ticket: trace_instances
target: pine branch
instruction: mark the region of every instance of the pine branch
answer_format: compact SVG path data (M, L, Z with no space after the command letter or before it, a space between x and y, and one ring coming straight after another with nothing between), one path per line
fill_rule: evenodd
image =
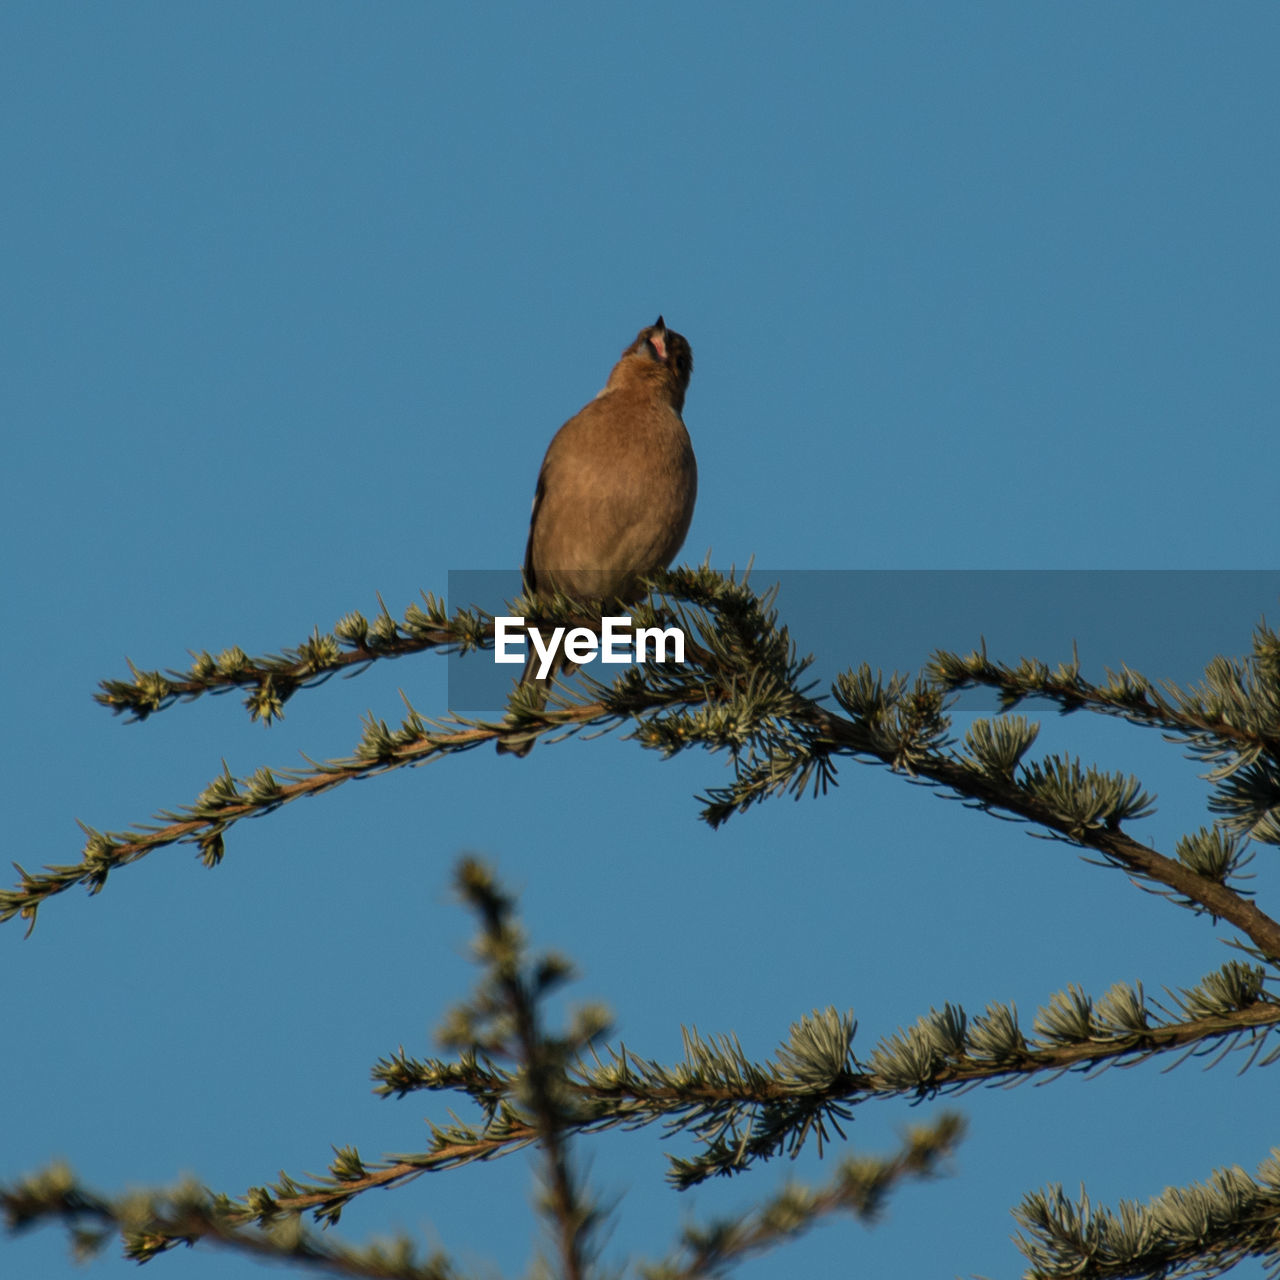
M1256 746L1280 752L1280 707L1275 706L1276 677L1271 668L1280 652L1280 636L1260 623L1253 636L1253 658L1249 663L1215 662L1207 669L1205 681L1186 692L1168 680L1156 683L1125 665L1117 672L1107 669L1105 683L1091 683L1081 675L1078 656L1052 670L1044 662L1025 658L1016 666L990 661L985 646L963 657L948 651L937 651L928 665L928 674L951 692L982 685L998 691L1003 709L1012 709L1028 698L1041 697L1056 702L1065 714L1085 709L1119 717L1136 724L1164 729L1176 737L1229 742L1244 750Z
M530 957L514 914L514 903L480 862L465 858L455 876L461 893L481 919L475 952L484 972L474 992L448 1015L441 1037L463 1049L448 1085L480 1102L487 1116L482 1131L460 1125L434 1131L432 1152L369 1165L354 1148L338 1149L326 1177L300 1182L282 1174L278 1181L232 1200L188 1181L172 1190L110 1198L88 1191L60 1164L0 1190L0 1203L12 1233L52 1220L64 1224L80 1258L100 1251L112 1235L120 1236L126 1256L143 1263L179 1245L203 1244L330 1274L397 1280L460 1280L461 1274L443 1252L418 1261L407 1238L357 1248L307 1230L301 1219L306 1211L327 1228L336 1225L346 1204L364 1192L538 1142L547 1165L542 1211L552 1229L558 1258L547 1271L574 1280L590 1276L601 1218L573 1171L568 1152L569 1134L597 1126L601 1106L568 1078L567 1063L590 1047L606 1025L600 1011L589 1007L573 1018L566 1034L552 1037L542 1028L539 1010L548 996L572 975L568 963L554 954ZM899 1151L890 1157L845 1159L825 1186L810 1189L792 1182L740 1217L685 1228L680 1245L667 1260L640 1269L654 1279L724 1275L732 1266L800 1234L839 1211L872 1223L897 1185L909 1178L932 1178L962 1137L963 1123L956 1115L942 1115L931 1125L912 1128ZM832 1070L844 1064L853 1024L832 1014L803 1019L779 1053L776 1068L811 1090L821 1088ZM709 1068L715 1052L692 1034L685 1041L703 1069ZM497 1058L511 1058L511 1069L498 1067Z
M463 1280L464 1274L441 1253L419 1261L413 1243L405 1236L356 1248L324 1240L305 1228L298 1216L280 1218L259 1226L246 1226L243 1209L195 1184L186 1182L170 1192L141 1193L115 1198L104 1197L82 1187L67 1167L57 1164L10 1187L0 1189L0 1203L10 1232L19 1233L49 1219L62 1222L71 1236L74 1254L82 1261L101 1251L112 1234L119 1234L125 1257L142 1264L179 1245L210 1244L244 1256L291 1263L295 1266L336 1275L381 1280Z
M1134 1201L1122 1200L1117 1210L1094 1206L1082 1187L1079 1201L1069 1201L1058 1184L1027 1196L1014 1212L1025 1232L1014 1239L1031 1265L1030 1280L1123 1280L1163 1280L1174 1277L1211 1277L1221 1275L1249 1257L1261 1259L1273 1275L1280 1262L1280 1150L1273 1149L1254 1179L1237 1166L1213 1171L1206 1183L1169 1188L1143 1206Z
M398 623L379 599L380 610L372 621L357 611L346 614L328 634L315 629L309 639L281 653L252 658L236 645L214 656L205 651L193 653L193 662L186 671L140 670L130 661L131 681L103 680L94 700L131 720L143 720L181 700L190 701L205 694L224 694L234 689L249 689L245 702L252 719L266 723L283 718L283 704L299 690L314 687L337 673L358 674L376 661L432 651L469 653L493 638L493 619L479 610L458 609L451 619L438 597L424 593L424 608L412 603Z
M463 859L456 876L459 892L480 918L483 932L478 944L485 963L485 978L476 994L449 1019L445 1040L464 1040L471 1054L504 1055L520 1063L520 1070L509 1078L514 1102L531 1117L544 1158L544 1193L539 1206L554 1240L558 1263L554 1273L566 1280L584 1280L595 1252L594 1236L604 1220L572 1167L567 1138L582 1117L565 1073L570 1054L588 1046L601 1028L599 1018L579 1019L568 1038L552 1038L543 1031L538 1008L547 996L572 975L569 964L556 955L530 961L514 913L514 902L497 883L489 869L476 859Z
M1015 667L989 662L984 648L965 657L939 651L928 666L931 678L950 691L981 684L998 690L1005 710L1028 697L1042 697L1057 702L1064 713L1085 709L1119 717L1136 724L1162 729L1173 740L1186 744L1192 755L1214 766L1207 775L1216 785L1209 809L1222 814L1228 831L1280 845L1280 636L1263 622L1254 629L1251 655L1242 662L1219 657L1208 663L1203 681L1184 691L1166 680L1160 687L1129 667L1108 674L1102 685L1081 678L1078 659L1051 672L1046 664L1026 658Z
M832 692L847 716L831 711L799 684L809 660L799 659L767 596L703 567L661 575L654 583L675 604L674 617L694 639L689 662L675 669L656 664L628 669L610 687L584 678L581 696L563 695L543 710L517 695L502 726L454 718L430 721L411 708L398 730L370 717L353 756L304 770L261 770L239 783L225 772L186 810L160 812L157 823L115 834L88 829L81 862L31 875L20 867L21 885L0 896L0 920L21 915L32 923L43 900L80 882L97 893L113 869L177 841L195 842L209 866L222 857L224 833L233 823L358 778L472 748L487 741L632 723L639 743L669 755L696 745L734 753L736 781L709 793L703 817L715 826L771 795L824 791L836 780L836 761L844 756L885 765L981 808L1028 821L1151 884L1165 886L1174 902L1228 921L1247 935L1259 956L1280 960L1280 926L1225 881L1245 857L1236 843L1221 843L1216 862L1208 833L1183 839L1176 861L1130 838L1121 825L1151 812L1151 801L1134 779L1107 774L1058 757L1021 765L1035 732L1017 717L974 725L961 752L952 749L945 699L948 685L989 678L1010 683L1014 678L980 657L937 656L934 680L874 676L866 666L840 676ZM1221 715L1185 716L1127 672L1129 693L1097 694L1095 707L1077 673L1065 670L1051 678L1037 667L1019 680L1025 692L1049 690L1094 709L1158 707L1161 728L1186 735L1200 754L1229 756L1217 803L1240 834L1280 838L1280 766L1274 766L1264 729L1280 716L1280 651L1271 632L1261 628L1249 669L1211 665L1207 678ZM1236 740L1215 739L1206 724L1249 724L1256 743L1249 761L1238 756ZM468 643L484 643L480 615L468 615ZM635 613L643 626L660 616L653 602Z
M791 1182L752 1211L736 1217L686 1227L680 1249L668 1260L638 1268L646 1280L697 1280L724 1275L735 1265L803 1234L825 1218L839 1212L849 1213L870 1226L877 1220L890 1193L905 1180L935 1178L940 1163L952 1154L964 1134L964 1122L955 1114L944 1114L931 1125L911 1127L898 1153L890 1157L852 1157L841 1162L832 1178L823 1187L813 1188Z
M301 690L317 687L336 674L359 675L377 661L407 657L422 653L465 654L491 647L495 635L493 615L477 608L458 608L451 617L440 599L431 593L423 593L423 607L411 603L401 620L394 619L379 596L379 613L371 620L359 611L348 612L325 634L316 627L306 640L281 652L252 657L237 645L213 655L207 651L192 652L193 663L185 670L143 670L127 659L131 680L102 680L93 700L132 721L141 721L180 702L189 702L207 694L218 696L239 689L248 689L244 702L251 719L268 724L284 718L284 703ZM533 622L574 625L599 624L600 608L556 594L535 600L521 594L508 607Z
M768 1063L751 1062L734 1036L708 1039L686 1029L684 1061L667 1068L618 1046L601 1059L592 1047L608 1026L603 1012L588 1005L574 1017L566 1034L551 1037L541 1027L538 1008L571 974L569 963L552 954L529 958L511 901L480 863L465 859L456 876L460 889L482 920L476 951L485 973L474 994L447 1017L441 1038L461 1051L456 1062L416 1062L401 1050L375 1067L379 1094L402 1096L421 1089L459 1091L482 1107L483 1124L435 1127L428 1151L367 1164L353 1147L338 1149L325 1177L296 1180L286 1175L235 1200L187 1183L173 1191L110 1199L90 1193L58 1165L0 1192L0 1202L14 1231L52 1218L64 1222L81 1253L98 1250L113 1231L121 1236L128 1256L143 1261L175 1246L202 1241L341 1275L443 1280L457 1274L443 1254L419 1263L406 1240L355 1248L320 1240L301 1227L303 1212L332 1227L355 1196L438 1171L539 1144L548 1170L541 1208L556 1242L560 1275L586 1277L602 1216L578 1182L567 1153L571 1135L662 1120L670 1131L690 1131L704 1149L695 1158L671 1157L671 1180L683 1188L801 1148L812 1136L821 1148L863 1101L896 1097L921 1098L1051 1073L1135 1064L1172 1050L1197 1055L1246 1047L1265 1065L1280 1058L1280 1048L1261 1058L1268 1032L1280 1023L1280 1003L1264 990L1264 969L1231 961L1193 987L1168 993L1166 1005L1146 1000L1141 987L1115 986L1096 1001L1074 987L1053 995L1026 1034L1011 1006L991 1005L976 1019L950 1004L879 1042L861 1062L852 1051L857 1024L832 1008L801 1017ZM927 1175L960 1135L956 1118L945 1116L887 1161L847 1160L825 1189L788 1187L745 1217L688 1230L680 1253L648 1270L652 1277L713 1275L841 1210L869 1219L901 1176ZM1065 1237L1074 1220L1059 1202L1030 1198L1023 1220L1030 1230ZM1098 1271L1098 1275L1159 1274L1155 1261L1147 1271Z
M741 1173L759 1161L798 1152L811 1136L822 1147L859 1105L873 1099L924 1098L1073 1071L1095 1073L1111 1065L1133 1066L1169 1052L1200 1056L1246 1049L1265 1065L1280 1058L1280 1047L1263 1056L1268 1036L1280 1023L1280 1002L1264 990L1262 968L1231 961L1193 987L1170 993L1168 1008L1146 999L1141 988L1118 984L1096 1001L1073 987L1053 995L1036 1016L1031 1034L1023 1031L1012 1006L993 1004L975 1019L951 1005L878 1042L863 1061L851 1050L857 1026L850 1015L828 1009L803 1016L769 1062L751 1061L733 1036L705 1039L694 1029L683 1029L685 1056L667 1067L620 1046L576 1060L566 1081L568 1128L585 1134L619 1126L635 1129L661 1120L670 1132L689 1131L704 1148L696 1157L670 1157L672 1182L684 1189L712 1176ZM420 1090L462 1092L505 1124L510 1100L519 1096L520 1083L473 1048L454 1063L410 1058L402 1049L373 1068L380 1095L402 1097ZM524 1128L512 1140L528 1142L529 1132Z
M325 1177L299 1181L284 1174L271 1186L250 1188L240 1199L214 1194L191 1182L171 1191L111 1199L85 1191L64 1166L54 1166L9 1188L0 1188L0 1201L12 1232L52 1218L66 1223L82 1253L100 1248L112 1231L120 1233L127 1255L141 1262L178 1245L207 1241L248 1253L345 1275L427 1280L446 1280L459 1274L442 1254L419 1264L407 1239L358 1249L322 1242L302 1226L301 1215L307 1212L326 1227L335 1225L348 1204L361 1193L402 1184L427 1172L450 1168L538 1143L546 1160L548 1193L542 1206L559 1249L557 1272L568 1280L585 1280L594 1251L594 1234L603 1220L571 1169L566 1139L580 1118L564 1069L569 1057L589 1047L604 1025L597 1010L577 1015L566 1037L549 1036L542 1028L539 1007L571 974L568 964L554 955L529 958L509 897L480 862L464 858L456 875L459 891L480 918L481 930L475 949L485 973L474 995L454 1010L447 1021L446 1040L465 1039L472 1086L478 1077L480 1057L492 1071L491 1055L511 1057L515 1069L503 1073L504 1097L495 1096L480 1129L458 1123L445 1129L432 1126L432 1146L426 1153L367 1164L353 1147L338 1149Z
M178 810L161 810L151 822L118 832L106 832L81 824L86 836L79 864L48 865L42 873L32 873L15 863L20 879L14 891L0 891L0 921L21 916L33 929L40 905L49 898L80 884L98 894L114 869L134 863L153 851L178 843L196 843L205 866L216 866L224 855L226 831L238 821L267 814L292 801L324 793L344 783L402 767L417 765L510 736L513 720L501 726L454 716L429 720L411 707L396 729L371 715L366 717L364 731L351 756L314 764L312 770L261 768L245 779L235 779L225 767L193 803ZM631 718L643 705L666 706L669 697L645 694L643 683L633 671L609 702L583 703L566 694L554 700L551 706L515 723L536 722L535 732L573 731L590 726L607 728ZM722 594L737 601L750 614L758 605L757 597L742 584L731 584L706 569L700 573ZM481 615L459 612L460 645L474 646L484 640L487 628ZM572 618L583 606L558 596L541 606ZM637 622L650 626L665 616L654 606L636 610ZM394 636L384 635L379 645L393 646ZM418 646L430 647L434 642L429 635ZM389 619L381 631L394 630L395 623ZM372 643L359 659L366 662ZM269 666L278 659L259 660Z
M1107 864L1127 870L1140 879L1172 889L1173 900L1218 919L1225 919L1242 931L1268 960L1280 960L1280 925L1240 893L1190 863L1171 859L1132 838L1119 827L1123 820L1149 812L1146 797L1130 788L1129 780L1097 774L1050 758L1046 770L1016 780L1002 779L961 759L933 759L916 765L919 777L947 789L956 797L983 809L1002 812L1035 824L1074 845L1098 853ZM1059 789L1053 785L1059 781L1066 783Z

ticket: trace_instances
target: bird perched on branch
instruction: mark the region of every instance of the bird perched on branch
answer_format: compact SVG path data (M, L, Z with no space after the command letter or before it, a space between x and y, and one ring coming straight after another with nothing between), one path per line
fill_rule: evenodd
M559 429L548 448L538 477L523 568L525 590L534 593L561 593L574 599L629 604L641 598L643 577L670 564L687 535L696 500L697 472L693 449L681 415L693 364L689 342L659 319L640 332L615 365L603 390ZM547 682L532 676L533 649L521 683L536 682L544 702ZM529 741L499 744L499 750L525 755L533 744Z

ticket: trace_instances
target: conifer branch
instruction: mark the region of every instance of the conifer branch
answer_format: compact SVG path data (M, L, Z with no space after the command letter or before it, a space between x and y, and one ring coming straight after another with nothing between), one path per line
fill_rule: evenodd
M1280 635L1260 622L1252 638L1252 657L1244 663L1218 660L1209 665L1204 682L1186 691L1169 681L1154 682L1125 665L1118 672L1106 670L1106 681L1097 684L1082 677L1078 657L1051 670L1046 663L1025 658L1015 666L989 660L985 645L965 656L937 650L927 667L927 674L951 692L982 685L998 691L1003 710L1011 710L1028 698L1040 697L1056 702L1064 713L1087 709L1164 730L1180 739L1233 743L1242 751L1257 746L1280 752Z
M480 919L483 933L477 945L485 963L485 977L471 1000L453 1011L442 1039L463 1044L471 1055L506 1056L520 1065L510 1079L514 1109L529 1116L544 1158L544 1192L539 1206L553 1237L558 1264L554 1273L566 1280L584 1280L595 1252L594 1235L604 1219L572 1167L567 1138L581 1117L565 1072L570 1054L587 1047L604 1026L598 1017L578 1018L568 1037L549 1037L542 1029L538 1005L572 975L569 964L556 955L530 960L514 915L514 904L482 862L469 858L462 861L455 876L458 890Z
M685 1228L679 1251L663 1262L639 1266L644 1280L698 1280L725 1275L731 1267L803 1234L826 1217L838 1212L849 1213L870 1226L880 1217L887 1195L907 1178L926 1179L937 1176L939 1164L953 1153L964 1132L964 1120L947 1112L931 1125L910 1127L898 1153L889 1157L852 1157L841 1161L835 1173L823 1187L812 1188L790 1183L747 1214Z
M1257 630L1249 664L1212 663L1201 691L1167 698L1132 671L1105 688L1082 681L1076 669L994 667L983 655L935 655L931 679L875 676L866 665L839 677L832 691L846 716L821 705L800 683L810 659L798 659L785 626L779 626L772 598L704 567L661 574L654 580L692 639L690 661L675 669L656 664L628 669L610 687L584 677L579 695L563 693L543 710L516 694L503 726L453 717L431 721L411 708L398 730L370 716L353 756L301 770L261 770L240 782L224 771L189 808L161 812L153 824L115 834L88 829L81 862L22 875L18 888L0 895L0 920L19 915L33 922L43 900L80 882L97 893L112 870L176 841L196 842L207 866L221 860L225 830L236 822L352 780L472 748L490 740L631 724L640 744L670 755L695 745L734 753L734 784L709 791L703 817L715 826L773 794L823 792L836 781L836 761L843 756L878 762L981 808L1019 818L1169 891L1172 901L1230 922L1246 934L1259 956L1280 960L1280 926L1226 881L1245 859L1239 838L1280 839L1280 766L1273 757L1274 726L1280 724L1280 646L1265 626ZM1184 739L1204 758L1223 759L1216 803L1227 829L1183 838L1175 861L1131 838L1121 825L1151 812L1152 802L1134 779L1107 774L1059 757L1022 764L1036 731L1018 716L976 723L959 752L953 748L945 702L948 689L983 681L995 682L1010 699L1041 692L1071 706L1133 715ZM426 611L405 621L423 644L450 626L448 644L474 647L484 644L484 616L459 612L451 623L431 596ZM672 617L652 600L635 612L641 626ZM385 614L378 644L399 643L399 626ZM1223 726L1251 735L1247 752L1237 737L1217 736ZM552 609L582 607L557 598Z
M1280 1150L1273 1149L1254 1179L1238 1166L1215 1170L1205 1182L1187 1187L1170 1187L1144 1205L1124 1199L1116 1210L1093 1205L1083 1187L1079 1199L1071 1202L1058 1184L1026 1196L1014 1213L1024 1231L1014 1241L1032 1266L1026 1274L1032 1280L1163 1280L1174 1277L1211 1277L1221 1275L1249 1257L1262 1260L1272 1275L1280 1262Z
M316 686L336 674L356 675L378 660L404 657L427 651L470 652L493 638L493 618L479 610L459 609L450 618L441 600L424 592L423 607L411 603L401 621L392 617L380 599L378 614L371 620L356 610L347 614L326 634L317 629L296 647L254 658L235 645L214 656L206 651L193 652L193 663L184 671L141 670L129 661L132 680L102 680L94 700L118 714L125 714L132 720L143 720L179 701L190 701L205 694L224 694L234 689L248 689L245 704L252 718L268 724L283 717L283 704L300 690Z
M991 1004L976 1018L951 1004L880 1040L861 1061L852 1051L856 1025L851 1015L828 1009L802 1016L769 1062L751 1061L733 1036L705 1038L695 1029L683 1028L685 1056L667 1067L622 1045L575 1060L566 1077L568 1128L583 1134L619 1126L635 1129L661 1120L669 1132L691 1132L704 1149L693 1157L670 1156L670 1180L683 1189L715 1175L741 1173L759 1161L798 1152L811 1136L821 1148L863 1102L905 1097L914 1100L1075 1071L1094 1073L1113 1065L1133 1066L1169 1052L1201 1056L1217 1051L1250 1050L1252 1063L1280 1060L1280 1046L1263 1056L1269 1034L1280 1024L1280 1002L1265 990L1263 968L1230 961L1195 985L1169 994L1167 1007L1145 997L1142 988L1118 984L1096 1000L1074 987L1053 994L1025 1032L1012 1005ZM519 1095L520 1082L471 1047L455 1062L414 1059L401 1049L375 1066L376 1093L400 1098L417 1091L459 1091L478 1103L490 1118L484 1137L495 1136L494 1121L510 1126L509 1103ZM528 1142L528 1128L512 1132L512 1142ZM454 1132L454 1140L481 1136Z
M119 1235L125 1257L142 1264L178 1246L211 1245L248 1257L285 1262L304 1269L370 1280L464 1280L465 1274L440 1253L421 1261L411 1240L403 1236L358 1247L335 1243L308 1230L297 1215L283 1216L254 1224L241 1206L196 1184L184 1183L169 1192L142 1192L115 1198L102 1196L83 1187L68 1168L56 1164L8 1188L0 1188L0 1203L9 1231L16 1234L49 1220L62 1222L70 1235L74 1256L83 1261L99 1253L113 1235Z
M1241 662L1218 656L1207 665L1202 682L1184 691L1167 680L1158 686L1129 667L1107 674L1105 683L1095 684L1081 677L1078 658L1053 670L1033 659L1023 659L1016 667L989 661L984 648L963 657L940 650L927 668L931 679L950 691L981 684L996 689L1006 710L1031 696L1056 701L1064 713L1086 709L1163 730L1170 739L1186 744L1191 754L1213 766L1206 776L1216 785L1209 806L1230 833L1280 845L1280 635L1262 622L1254 629L1251 654Z
M563 1068L570 1055L587 1048L604 1025L598 1013L589 1011L576 1017L567 1037L548 1036L542 1029L539 1006L571 973L568 963L553 955L529 958L514 916L514 903L479 861L464 858L456 873L458 889L480 918L481 930L475 949L485 974L474 996L451 1012L444 1035L446 1042L465 1041L467 1058L509 1056L515 1068L503 1075L509 1094L486 1108L486 1123L479 1129L460 1124L433 1129L431 1150L368 1165L353 1147L338 1149L325 1177L300 1181L283 1174L273 1185L252 1188L237 1200L188 1182L173 1191L109 1199L87 1191L59 1164L0 1191L0 1206L15 1233L48 1218L65 1222L82 1254L98 1250L113 1231L121 1236L127 1256L141 1262L178 1245L204 1241L341 1275L428 1280L444 1280L461 1275L442 1253L420 1264L407 1240L356 1248L324 1242L303 1227L300 1216L307 1212L326 1227L337 1224L345 1207L358 1195L405 1182L419 1176L539 1143L546 1157L548 1193L543 1207L558 1247L557 1273L569 1280L585 1280L594 1248L592 1236L602 1219L571 1169L566 1139L578 1118Z
M463 1274L443 1251L420 1261L406 1238L355 1247L307 1229L303 1214L330 1229L360 1193L406 1182L423 1174L538 1143L547 1165L542 1212L551 1228L557 1256L544 1272L579 1280L598 1274L593 1263L602 1215L589 1199L569 1159L569 1135L600 1127L601 1101L570 1080L567 1068L606 1028L603 1012L588 1006L573 1017L565 1034L548 1035L539 1012L547 997L572 975L569 963L553 953L530 956L514 913L514 901L479 861L463 859L455 882L482 925L474 949L483 974L474 992L447 1015L440 1037L462 1051L447 1087L463 1091L480 1104L487 1118L478 1130L459 1124L433 1132L433 1147L426 1153L367 1164L353 1147L338 1149L326 1177L296 1180L283 1173L276 1182L233 1199L188 1181L171 1190L107 1197L85 1189L65 1166L55 1165L0 1190L0 1209L14 1234L53 1220L66 1227L78 1258L100 1252L113 1235L120 1237L126 1256L143 1263L179 1245L202 1245L336 1275L395 1280L462 1280ZM933 1178L963 1136L963 1121L945 1113L930 1124L910 1128L899 1150L889 1157L853 1157L842 1161L824 1187L790 1183L741 1216L684 1228L679 1246L662 1262L638 1266L639 1273L658 1280L724 1275L735 1265L808 1230L824 1218L843 1211L872 1223L897 1185L909 1178ZM803 1018L778 1056L778 1067L815 1088L845 1056L852 1023L834 1016ZM685 1041L706 1066L711 1050L693 1034Z

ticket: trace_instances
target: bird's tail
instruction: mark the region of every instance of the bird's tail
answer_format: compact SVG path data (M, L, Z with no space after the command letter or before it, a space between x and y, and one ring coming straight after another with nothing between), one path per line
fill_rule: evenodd
M545 677L539 677L536 673L541 660L531 644L518 688L526 690L532 709L540 711L545 707L550 689L557 676L567 676L577 669L577 664L567 661L559 650L553 658L551 668ZM513 754L523 758L531 751L537 736L537 730L524 730L505 735L496 742L497 754Z

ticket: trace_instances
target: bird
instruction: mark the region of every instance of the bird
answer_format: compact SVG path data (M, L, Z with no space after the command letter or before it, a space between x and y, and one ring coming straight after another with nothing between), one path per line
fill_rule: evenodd
M546 452L537 481L523 566L525 593L559 593L579 600L627 605L641 598L645 576L669 566L684 542L696 504L697 460L681 413L693 368L692 348L684 336L668 328L661 314L654 324L642 329L615 365L603 390L557 431ZM521 684L536 683L538 705L545 703L548 682L532 675L536 656L531 647ZM498 752L526 755L534 743L532 738L498 741ZM562 660L560 670L573 668Z

